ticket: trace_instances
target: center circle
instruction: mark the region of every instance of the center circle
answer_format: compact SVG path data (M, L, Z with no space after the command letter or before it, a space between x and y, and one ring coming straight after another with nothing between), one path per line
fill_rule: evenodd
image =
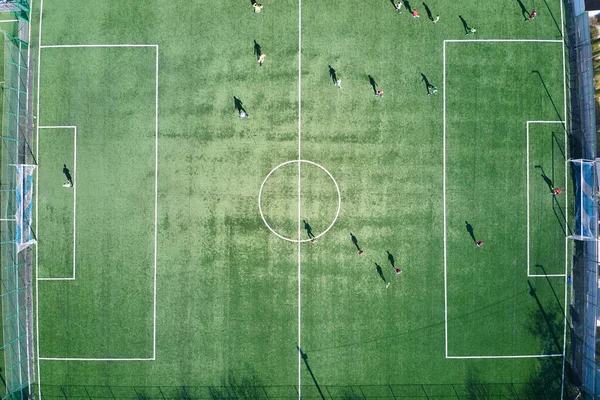
M319 164L308 160L291 160L280 164L271 170L262 183L260 189L258 199L258 205L261 217L263 221L269 230L278 237L287 241L298 243L311 241L319 238L329 231L333 226L338 218L341 207L341 193L338 184L329 171ZM296 238L285 236L272 227L265 215L263 207L263 195L265 191L265 185L269 179L273 177L276 171L282 172L281 167L297 164L299 169L302 164L310 165L318 168L318 171L324 172L329 179L334 184L337 195L337 208L334 216L327 228L311 238L303 239L299 236ZM301 180L296 179L294 183L284 175L285 182L291 191L291 186L296 186L299 192L297 200L299 209L302 196ZM299 215L294 215L295 223L299 223L307 230L311 229L309 224L310 220L307 221ZM302 170L296 170L295 176L302 178ZM320 188L319 184L315 183L316 187ZM306 175L311 175L315 173L311 172ZM283 192L289 192L289 189ZM326 196L317 196L321 198ZM287 193L284 193L284 198Z

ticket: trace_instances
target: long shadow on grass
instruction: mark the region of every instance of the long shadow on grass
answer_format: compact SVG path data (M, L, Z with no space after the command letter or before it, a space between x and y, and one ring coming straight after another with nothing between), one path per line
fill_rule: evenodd
M552 18L557 29L559 33L558 38L562 38L562 31L559 25L550 8L547 1L545 0L544 1L549 13ZM568 47L566 43L564 45Z
M462 23L465 33L466 35L469 31L469 27L468 24L464 18L460 15L459 16L459 17Z
M521 0L517 0L519 7L520 5L522 16L523 16L525 21L528 21L530 14L525 7Z
M549 277L543 265L539 264L536 264L535 267L541 269L543 274L544 275L553 294L562 315L564 315L564 309L556 293Z
M558 201L557 196L552 195L552 205L553 211L561 228L561 229L566 236L568 235L572 235L571 227L567 226L563 224L566 220L564 212L561 206Z
M370 85L372 86L375 95L377 92L377 84L374 79L371 75L368 75Z
M234 105L238 112L242 112L240 111L246 112L246 111L243 106L243 104L241 100L234 96Z
M317 352L350 347L355 347L388 341L392 341L391 346L399 342L400 338L410 335L417 335L421 338L428 333L444 333L445 321L441 321L413 329L398 332L394 335L382 336L369 340L353 342L329 347L309 349L313 352ZM482 314L478 318L485 322L495 314L491 309L497 306L501 313L504 308L509 306L504 304L511 301L516 301L515 299L521 298L525 299L529 292L528 290L523 290L514 294L498 300L479 308L452 318L448 318L448 323L456 321L460 321L477 314Z
M328 65L329 69L329 71L330 77L331 77L334 84L337 82L337 78L336 71L331 65Z
M563 125L563 129L564 127L564 123L560 113L557 108L551 95L540 72L536 70L532 70L531 72L538 75L539 78L554 109L557 115L559 122L560 120Z
M423 2L424 3L422 3L426 11L427 15L429 19L429 20L433 21L433 16L431 11L427 4Z
M549 188L550 191L553 191L554 187L554 182L553 184L554 177L554 173L552 168L552 178L548 177L545 172L542 166L540 165L535 165L534 168L539 169L540 169L540 174L542 178L545 182Z
M533 322L529 330L535 336L540 338L543 343L547 343L551 340L556 348L549 346L544 350L553 354L559 354L563 352L562 347L558 339L556 332L559 328L557 322L557 314L555 311L555 307L549 307L547 311L543 306L537 294L537 293L530 280L527 281L530 289L529 295L534 298L538 306L539 312L534 313L533 318L528 319ZM559 352L555 352L557 348ZM546 325L544 328L544 321Z
M308 355L302 351L302 349L298 346L297 348L300 353L301 357L304 362L306 367L309 372L314 383L322 399L322 400L326 400L321 389L308 362Z
M257 59L259 59L261 54L262 54L262 50L260 44L257 43L255 39L254 42L254 54L256 55Z
M264 398L264 385L258 379L253 372L244 373L240 380L232 371L229 371L228 375L223 377L221 386L209 386L210 399L215 400L229 400L233 399L246 400L258 400ZM184 392L186 392L184 387Z

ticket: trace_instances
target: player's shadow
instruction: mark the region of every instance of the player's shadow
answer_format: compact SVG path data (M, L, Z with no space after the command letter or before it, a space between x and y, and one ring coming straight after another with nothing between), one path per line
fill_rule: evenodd
M527 22L528 18L529 20L530 14L525 7L521 0L517 0L518 5L520 6L522 15Z
M467 221L465 219L465 227L471 238L472 238L473 242L476 242L476 238L474 234L474 230L472 225Z
M410 12L412 12L412 9L410 4L408 0L402 0L403 3L406 9Z
M254 40L254 54L256 55L257 59L259 59L262 52L260 44L255 41L257 40Z
M561 229L565 236L569 236L573 234L570 226L565 226L564 224L566 220L564 212L556 196L550 196L552 199L552 205L553 211L558 222L561 228Z
M375 95L376 93L377 95L377 84L374 79L371 75L368 75L370 85L371 85Z
M430 94L432 89L435 87L435 86L430 83L427 78L425 74L421 73L422 79L424 82L426 86L426 90L427 94Z
M427 4L423 2L424 3L422 3L424 7L426 12L429 19L429 20L433 21L433 16L431 11Z
M536 170L537 169L540 169L541 173L540 175L547 185L550 191L551 191L554 189L553 180L549 177L546 174L542 166L540 165L535 165Z
M393 255L388 251L386 251L388 255L388 260L390 263L393 269L394 267L395 269L395 260Z
M234 105L237 111L240 112L246 112L246 111L243 106L243 104L241 100L234 96Z
M305 229L307 234L309 238L309 239L313 240L315 239L315 235L313 233L312 228L309 223L307 223L304 219L303 221L304 225L304 229Z
M329 65L328 64L329 69L329 73L331 78L334 84L335 83L337 82L337 77L335 69Z
M65 163L63 166L63 170L62 171L66 178L69 183L71 183L73 182L72 177L70 173L70 171L67 167Z
M394 8L396 8L396 2L395 4L394 0L390 0L390 1Z
M459 16L459 17L462 23L465 33L466 35L469 31L469 27L465 19L460 15Z
M387 282L382 270L381 266L376 263L375 262L376 268L376 270L380 277L384 282Z
M301 357L304 362L307 369L319 393L322 400L326 400L324 395L312 370L309 363L308 362L308 355L302 351L300 347L297 347L297 349L300 353Z
M355 236L350 232L351 239L353 243L359 252L361 252L361 249L358 243L356 236Z

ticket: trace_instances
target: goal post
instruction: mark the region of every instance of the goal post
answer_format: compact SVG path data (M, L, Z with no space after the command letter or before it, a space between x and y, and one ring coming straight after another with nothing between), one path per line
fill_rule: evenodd
M570 159L569 161L573 169L573 176L575 187L575 196L574 205L575 215L572 233L569 237L572 239L579 240L593 241L597 240L598 228L598 186L597 161L581 159Z

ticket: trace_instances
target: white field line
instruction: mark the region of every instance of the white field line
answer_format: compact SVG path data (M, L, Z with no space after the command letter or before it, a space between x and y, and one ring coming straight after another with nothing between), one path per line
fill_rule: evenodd
M458 39L448 39L443 42L511 42L515 43L520 42L530 42L551 43L560 43L564 41L560 40L552 40L530 39L462 39L464 40Z
M527 228L527 277L566 277L566 274L549 274L545 275L541 274L531 274L530 271L530 149L530 124L563 124L563 121L534 121L527 121L526 124L526 190ZM565 190L565 198L566 196L566 188Z
M568 120L567 115L567 96L566 73L565 50L564 19L563 0L560 0L561 22L561 32L563 71L563 94L564 112L563 117L564 121L564 152L566 153L568 148L567 129ZM563 400L564 396L565 367L566 357L567 323L567 280L565 277L564 286L564 320L563 343L563 354L561 380L561 400ZM565 159L565 225L566 231L568 234L568 200L568 161ZM568 247L569 241L568 237L565 237L565 275L567 275L568 269Z
M298 60L298 218L297 246L298 278L298 351L298 400L302 400L302 376L301 372L302 368L301 331L301 248L302 244L301 239L301 162L301 96L302 52L302 0L298 0Z
M443 43L443 118L443 240L444 244L443 249L444 277L444 301L445 299L444 307L445 329L445 355L448 359L448 312L447 287L447 223L446 200L446 40Z
M563 357L562 353L558 354L550 354L528 355L523 355L491 356L447 356L446 359L512 359L535 358L542 358L559 357Z
M17 22L19 21L15 19L13 20L0 20L0 23ZM30 42L31 41L27 42L30 43ZM30 32L29 33L30 35Z
M155 183L154 227L155 227L154 237L153 296L153 344L152 357L146 358L62 358L40 357L39 344L39 291L37 282L43 280L56 280L52 279L37 278L39 267L38 251L36 246L36 332L37 340L36 347L38 363L38 392L41 393L41 389L40 360L63 361L152 361L156 360L156 321L157 317L156 313L157 303L157 237L158 215L158 90L159 68L159 46L156 44L132 44L70 45L57 45L45 46L41 45L42 33L42 22L43 0L40 0L40 16L38 62L37 95L37 106L36 119L39 123L40 84L41 68L40 70L41 56L41 49L46 48L99 48L122 47L154 47L156 56L155 79ZM38 203L39 181L38 176L36 176L36 232L38 232ZM36 159L38 158L39 152L39 129L43 127L38 125L36 136ZM65 128L70 126L46 126L45 128Z
M16 219L6 219L0 218L0 221L6 222L7 221L16 221Z
M52 280L56 281L65 280L76 280L76 208L76 201L77 197L76 194L77 180L76 176L77 166L76 162L77 158L77 126L38 126L38 130L41 129L54 129L58 128L63 129L73 129L74 150L73 151L74 155L73 156L73 244L72 267L72 276L68 278L42 278L38 277L35 279L39 281L46 280Z
M485 359L508 358L533 358L556 357L563 357L563 385L564 383L564 369L566 338L566 299L567 294L566 285L567 261L565 263L565 274L547 275L530 275L528 270L528 277L545 277L556 276L565 278L564 334L563 353L559 354L531 355L491 356L450 356L448 353L448 310L447 287L447 222L446 199L446 43L485 42L506 42L511 43L528 42L551 43L562 43L563 58L564 98L565 117L566 115L566 83L564 49L564 40L558 40L516 39L498 39L480 40L476 39L474 40L444 40L443 43L443 229L444 294L445 342L445 357L449 359ZM568 177L566 167L565 170L565 204L567 200L568 187L566 182ZM560 121L528 121L528 123L561 123ZM528 213L528 260L529 258L529 201L527 201ZM567 148L566 124L565 126L565 152ZM567 260L568 254L568 249L565 245L565 259ZM529 182L526 189L529 192ZM527 150L527 159L530 153ZM561 9L561 20L562 18L562 7ZM529 193L527 193L527 197L529 200ZM564 239L568 242L568 237Z

